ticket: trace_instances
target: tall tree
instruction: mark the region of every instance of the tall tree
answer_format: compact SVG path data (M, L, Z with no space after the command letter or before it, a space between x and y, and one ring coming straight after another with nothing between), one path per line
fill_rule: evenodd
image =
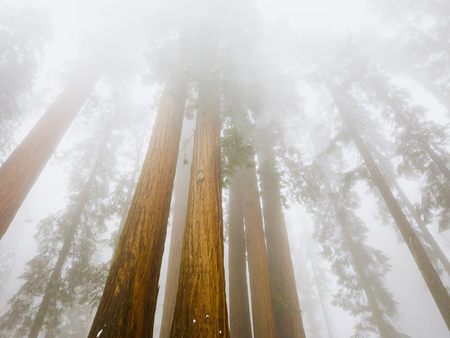
M448 328L450 329L450 297L437 272L433 266L420 241L402 210L398 202L392 193L388 184L376 164L371 153L370 153L363 140L354 126L350 117L351 105L345 102L343 98L334 96L334 99L339 113L366 166L370 173L371 178L377 187L398 227L422 275Z
M0 238L3 236L31 188L51 156L63 136L87 98L98 78L98 72L89 69L86 73L76 77L58 97L25 138L3 164L0 168Z
M267 250L265 240L262 213L260 203L260 197L255 166L243 168L240 181L244 210L245 228L248 258L252 307L253 325L254 336L277 337L270 282Z
M261 191L267 248L271 289L273 298L275 318L277 327L277 332L280 337L293 337L304 338L305 336L301 315L290 249L286 224L284 219L279 179L275 164L274 154L270 146L265 144L258 152L258 157L260 165L261 185Z
M223 260L223 231L221 197L221 156L220 135L221 127L219 101L219 91L216 84L205 80L199 86L197 119L194 140L194 150L191 171L188 206L183 242L183 247L176 302L171 332L171 337L229 337L225 290L225 282Z
M88 337L152 337L153 323L158 292L158 285L160 270L166 235L172 190L178 154L186 95L185 81L175 74L167 83L161 99L160 108L154 126L147 154L131 206L114 254L111 267L102 297Z
M243 209L240 189L242 183L238 177L234 177L230 185L229 192L229 210L228 221L229 227L228 232L229 236L229 257L228 261L229 265L229 304L230 326L230 336L238 338L251 338L252 336L248 295L247 276L246 252Z

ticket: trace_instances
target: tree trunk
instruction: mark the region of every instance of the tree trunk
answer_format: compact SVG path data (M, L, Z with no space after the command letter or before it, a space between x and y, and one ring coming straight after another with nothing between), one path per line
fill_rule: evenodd
M389 166L384 164L381 154L373 147L371 150L383 170L383 174L384 174L389 184L397 191L399 198L399 203L404 205L404 206L415 221L422 233L423 238L428 244L431 248L433 253L441 263L448 275L450 276L450 264L447 257L429 230L426 224L422 220L401 187L398 183L393 173L389 168Z
M247 248L250 279L253 325L253 330L255 337L277 337L270 282L268 263L268 258L265 241L262 215L260 204L260 199L256 173L256 168L242 168L241 184L241 192L243 200Z
M159 112L155 122L148 150L143 167L130 209L115 251L103 294L88 337L152 337L154 316L156 305L160 270L166 235L166 230L179 147L179 143L184 111L185 95L184 86L177 82L171 80L167 84L161 100Z
M194 149L189 190L189 196L185 230L183 240L183 246L177 296L171 332L171 337L229 337L225 289L223 254L223 233L221 195L221 154L220 137L221 125L219 111L219 90L209 83L202 83L199 90L197 121L194 142Z
M4 235L31 188L35 182L78 112L86 100L97 80L98 76L95 74L77 78L62 92L21 143L17 147L0 168L0 238Z
M388 184L376 164L373 158L353 124L347 112L343 110L344 106L341 102L337 101L339 113L341 114L343 121L351 136L370 173L373 181L376 185L386 204L390 212L422 275L448 328L450 329L450 298L446 289L439 277L424 249L413 229L403 212L398 202L391 191Z
M235 175L230 186L229 205L229 296L230 330L231 337L238 338L251 338L252 336L248 296L246 257L244 225L241 194L240 191L241 182L237 174Z
M171 328L175 305L178 284L179 272L183 242L183 235L185 227L189 190L189 186L190 168L189 164L178 163L177 175L175 181L175 194L174 213L172 225L171 237L168 266L166 281L162 320L160 338L169 338ZM192 153L191 141L187 152ZM191 154L188 159L191 160Z
M286 225L283 213L278 174L275 167L273 154L270 148L266 147L257 153L261 166L261 191L267 247L269 270L274 311L278 337L295 338L304 338L305 334L302 320L291 255Z

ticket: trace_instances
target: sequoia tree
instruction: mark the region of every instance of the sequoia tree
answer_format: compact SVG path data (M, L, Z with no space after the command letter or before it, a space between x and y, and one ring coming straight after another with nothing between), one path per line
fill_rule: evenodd
M185 90L184 81L180 81L179 77L174 76L167 84L161 99L160 108L154 126L147 153L139 180L129 212L114 253L111 266L102 297L88 337L151 337L153 330L153 322L158 292L158 285L161 263L166 235L166 230L179 147L185 101Z
M189 190L188 208L185 227L177 296L171 332L171 337L229 337L228 320L227 315L223 255L223 229L221 195L221 151L220 138L221 124L219 112L219 90L213 80L202 80L199 86L197 118L194 140L194 147Z

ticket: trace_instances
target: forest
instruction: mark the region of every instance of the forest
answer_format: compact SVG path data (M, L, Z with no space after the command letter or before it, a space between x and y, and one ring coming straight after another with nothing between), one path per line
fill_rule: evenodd
M230 338L450 338L450 0L147 0L0 0L0 338Z

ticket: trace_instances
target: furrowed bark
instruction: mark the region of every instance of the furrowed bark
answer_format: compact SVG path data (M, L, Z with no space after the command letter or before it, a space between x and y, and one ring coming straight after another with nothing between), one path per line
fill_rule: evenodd
M256 174L256 170L253 166L252 168L243 168L241 176L241 192L243 200L246 238L248 257L252 306L253 330L255 337L277 337L269 275L268 260L265 241L263 223L257 179Z
M245 239L243 213L242 206L242 202L240 190L241 183L238 175L235 175L230 186L229 207L229 284L230 333L231 337L238 338L252 338L248 295L247 276Z
M261 166L260 172L261 178L261 191L265 229L269 269L271 290L272 292L274 312L277 329L278 337L295 338L305 338L305 334L302 320L298 295L296 285L292 260L290 250L287 230L283 212L281 197L279 180L275 166L272 152L270 148L266 147L258 152L258 156Z
M26 197L67 130L77 114L87 99L98 78L97 72L89 75L78 77L61 93L21 143L17 147L0 168L0 239L4 235Z
M410 224L393 194L387 182L378 168L372 156L361 137L353 125L350 117L344 109L343 103L335 99L341 117L369 171L372 179L376 185L388 208L424 279L439 310L448 328L450 329L450 297L437 272L434 268L421 243Z
M214 85L207 83L202 83L199 90L198 107L189 193L188 207L185 230L183 240L183 246L177 296L171 332L171 337L229 337L226 302L223 254L223 235L221 193L221 155L220 136L221 124L219 112L219 91Z
M155 312L161 263L164 247L174 178L184 111L185 97L184 85L176 80L172 80L167 83L161 100L160 106L143 166L130 209L116 248L102 297L88 337L152 337L154 316Z

